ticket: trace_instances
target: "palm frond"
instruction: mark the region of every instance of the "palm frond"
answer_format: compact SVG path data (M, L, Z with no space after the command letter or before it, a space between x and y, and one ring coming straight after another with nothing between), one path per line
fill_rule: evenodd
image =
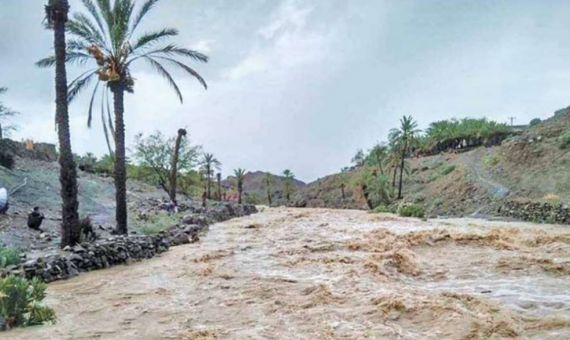
M129 36L131 36L137 28L143 19L146 15L159 0L147 0L143 5L137 15L136 15L131 28L130 31Z
M88 113L88 121L87 123L89 129L91 127L92 117L93 104L94 102L95 96L97 92L100 83L99 80L96 84L92 94L89 106Z
M157 56L180 57L186 57L202 62L207 63L209 59L206 55L196 51L183 48L173 44L171 44L152 50L136 56L127 63L131 64L134 60L146 56Z
M170 28L166 28L159 31L150 32L146 33L139 37L132 48L133 52L146 47L151 46L159 41L163 38L168 37L172 37L178 35L179 31L176 29Z
M187 72L198 80L204 87L205 89L209 88L205 80L198 72L188 66L177 60L171 58L163 57L156 57L163 60L165 60L182 69Z
M158 73L166 79L169 84L175 91L181 103L183 103L183 97L181 92L178 86L172 77L166 69L160 63L153 59L149 57L145 57L145 61L146 59L152 66L152 67L156 69Z
M112 8L113 18L113 22L110 31L111 42L113 49L114 55L119 55L121 50L123 46L128 40L130 18L131 18L134 7L134 3L130 0L115 0L113 10Z
M103 21L96 6L95 5L91 0L82 0L83 5L87 8L88 12L92 15L96 22L100 31L103 35L105 34L105 30Z
M111 145L109 137L109 133L105 119L104 108L105 95L107 91L102 91L101 113L102 124L106 141L108 148L110 157L114 157L114 154L113 149Z
M91 27L85 23L86 19L89 23L89 19L85 15L76 13L73 19L68 21L66 24L66 28L68 32L72 35L84 40L91 44L95 44L105 51L109 51L108 45L98 30L93 31L94 26ZM89 24L92 25L92 23Z
M88 61L93 58L89 55L85 53L71 51L67 51L66 56L66 63L77 65L84 65ZM56 62L56 58L53 55L42 59L36 62L36 66L41 68L45 68L54 66Z
M111 131L114 142L115 140L115 131L112 118L110 106L109 101L109 91L110 91L107 87L107 97L106 104L107 112L107 116L109 127L109 128Z
M69 85L68 94L68 102L72 102L76 97L80 93L87 87L91 84L97 74L97 70L91 70L84 73L78 77Z

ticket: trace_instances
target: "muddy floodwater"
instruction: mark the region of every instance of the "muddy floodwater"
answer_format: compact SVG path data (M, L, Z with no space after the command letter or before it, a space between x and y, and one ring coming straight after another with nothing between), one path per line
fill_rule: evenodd
M58 324L17 330L1 334L1 339L121 339L229 340L246 339L328 339L433 340L524 339L540 340L570 339L570 231L567 227L484 221L467 219L422 221L356 211L275 208L252 216L214 225L199 243L174 248L157 258L127 266L84 274L75 279L50 284L47 303L58 311Z

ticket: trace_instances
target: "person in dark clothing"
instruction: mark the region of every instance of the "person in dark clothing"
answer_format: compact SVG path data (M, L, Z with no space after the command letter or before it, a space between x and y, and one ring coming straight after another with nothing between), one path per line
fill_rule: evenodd
M34 207L33 211L28 215L28 218L27 223L29 228L40 231L43 231L40 227L45 217L39 210L39 207Z

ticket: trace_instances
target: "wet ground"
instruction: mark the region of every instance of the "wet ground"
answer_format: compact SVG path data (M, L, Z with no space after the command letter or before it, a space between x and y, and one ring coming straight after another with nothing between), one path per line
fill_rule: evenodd
M56 325L22 329L2 334L2 339L177 339L181 340L242 339L320 339L441 340L516 339L549 340L570 338L570 230L562 227L463 219L422 221L356 211L339 211L323 209L283 209L269 209L259 214L214 225L200 243L174 248L158 258L127 266L85 274L75 279L50 285L47 303L56 309L59 319Z

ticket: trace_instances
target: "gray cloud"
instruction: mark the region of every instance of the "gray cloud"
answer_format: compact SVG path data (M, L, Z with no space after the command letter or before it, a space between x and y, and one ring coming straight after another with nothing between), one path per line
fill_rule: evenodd
M524 123L535 117L547 117L556 109L567 106L566 84L570 76L567 65L570 54L566 19L570 14L570 4L554 0L534 1L458 1L282 0L204 0L186 1L162 0L145 29L166 26L178 27L182 33L176 43L204 51L213 58L209 64L195 66L209 82L210 88L205 92L196 82L176 73L186 99L183 106L160 78L145 67L136 68L136 93L126 100L127 130L130 140L138 132L149 133L157 129L172 134L181 126L187 126L194 142L202 144L222 160L225 174L238 167L278 172L290 167L302 180L310 180L337 171L346 164L356 150L382 140L403 114L412 114L424 128L430 121L457 116L485 116L502 121L512 115L517 117L517 123ZM43 0L2 0L3 9L0 16L0 85L11 87L3 101L23 114L17 119L22 127L17 136L55 142L56 138L53 122L53 70L39 70L32 64L50 52L52 35L42 27ZM86 128L86 96L71 106L73 146L77 153L90 151L100 155L107 150L98 120L92 130ZM72 10L78 10L79 2L71 1ZM80 70L70 69L70 78Z

